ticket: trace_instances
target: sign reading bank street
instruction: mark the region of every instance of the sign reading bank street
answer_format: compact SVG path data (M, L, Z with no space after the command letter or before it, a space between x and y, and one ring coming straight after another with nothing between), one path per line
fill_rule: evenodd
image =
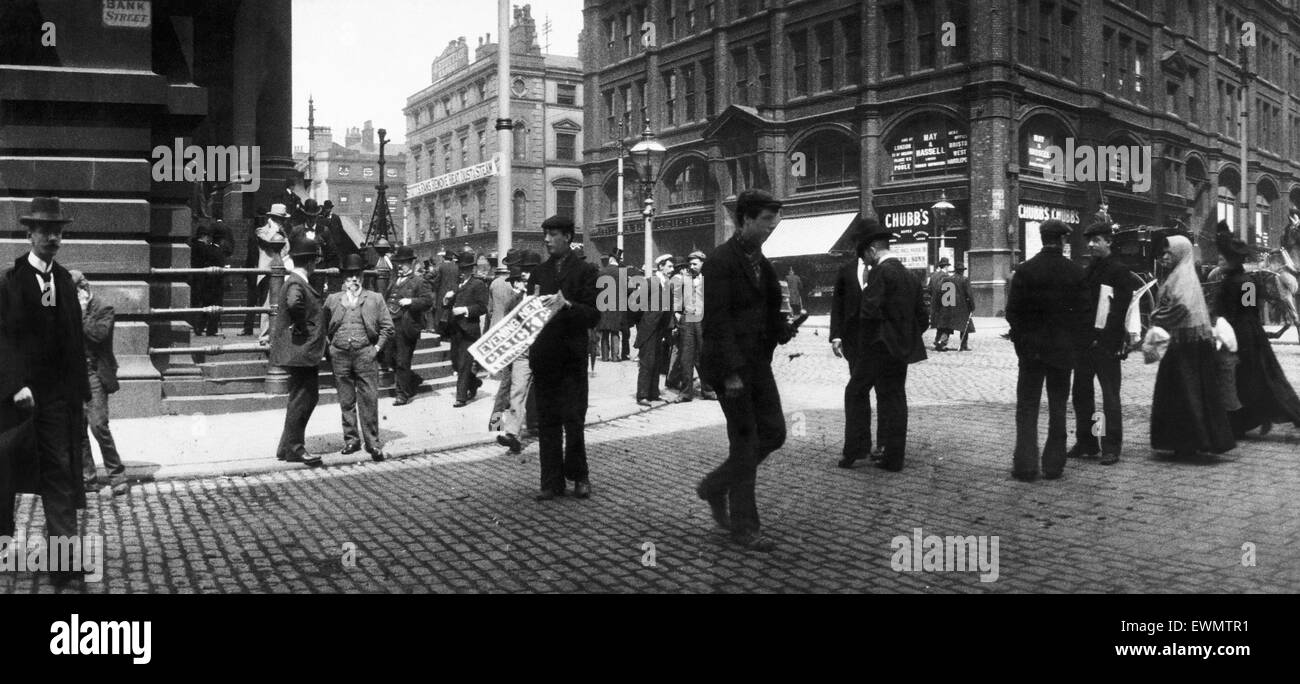
M147 0L102 0L103 9L102 20L104 25L110 27L137 28L151 28L151 2Z
M407 186L407 199L454 187L485 178L500 175L498 156L490 160L435 177Z

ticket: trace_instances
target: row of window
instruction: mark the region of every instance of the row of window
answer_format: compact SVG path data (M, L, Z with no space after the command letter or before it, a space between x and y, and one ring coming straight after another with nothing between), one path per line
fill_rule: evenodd
M476 152L471 160L471 147L469 135L460 135L457 147L453 148L452 140L448 139L441 144L441 168L437 164L439 157L435 154L436 144L428 144L428 177L430 178L488 160L486 128L475 131L476 145ZM555 146L554 159L564 161L577 161L577 136L573 133L557 133L555 137ZM513 130L513 159L523 161L529 158L528 134L530 130L525 121L516 121ZM415 170L414 181L422 180L422 152L416 148L412 153L413 166ZM453 161L458 158L460 163L453 167Z
M479 190L474 195L474 215L476 219L472 217L469 195L465 192L456 196L459 212L453 212L452 198L448 196L412 206L411 215L418 242L455 237L458 233L469 234L493 229L487 218L487 195L485 190ZM577 190L556 189L555 214L576 218ZM524 230L528 219L528 199L525 191L517 190L512 197L513 229Z
M408 129L425 126L432 121L447 117L456 111L462 111L471 105L483 102L488 98L487 79L480 79L471 87L461 88L453 95L446 95L439 100L417 110L414 116L408 117ZM557 83L555 104L573 106L577 106L577 85L570 83ZM511 91L515 97L525 97L528 93L526 80L517 76L512 82Z
M338 164L336 167L336 176L341 177L349 177L351 173L351 164ZM362 168L362 178L372 178L375 174L375 168L370 166L366 166ZM388 167L385 174L389 178L395 178L397 175L396 168Z
M336 197L340 207L351 206L351 197L350 193L339 193ZM362 205L372 205L376 196L367 194L362 196ZM398 199L395 197L387 197L387 204L391 209L397 206Z

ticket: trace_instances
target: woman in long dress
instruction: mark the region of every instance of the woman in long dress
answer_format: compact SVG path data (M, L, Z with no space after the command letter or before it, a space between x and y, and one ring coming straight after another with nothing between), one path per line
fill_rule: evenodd
M1151 316L1151 324L1167 330L1170 336L1168 349L1159 366L1154 393L1151 420L1151 444L1156 451L1173 451L1179 459L1229 451L1236 446L1218 381L1218 369L1209 315L1195 267L1192 243L1184 236L1170 236L1164 258L1171 271L1160 289L1159 301Z
M1268 434L1274 422L1291 422L1300 428L1300 401L1281 368L1260 319L1265 290L1261 274L1245 272L1244 265L1251 249L1239 239L1232 239L1221 252L1221 269L1223 276L1215 297L1214 315L1224 317L1233 328L1238 345L1238 361L1235 384L1241 408L1228 414L1235 437L1242 438L1247 431L1260 427L1260 435Z

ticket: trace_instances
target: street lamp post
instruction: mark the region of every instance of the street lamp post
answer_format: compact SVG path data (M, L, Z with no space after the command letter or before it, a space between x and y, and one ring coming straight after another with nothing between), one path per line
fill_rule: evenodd
M946 246L946 221L941 219L946 218L948 212L955 209L954 205L947 201L946 196L946 191L941 191L941 199L933 204L931 208L935 215L936 222L939 232L939 251L936 261L943 258L944 251Z
M630 153L640 166L640 175L645 197L645 207L642 212L644 219L644 248L645 270L647 274L652 272L653 256L653 227L654 207L653 192L655 176L654 168L662 159L666 151L665 147L656 140L647 118L640 140L631 148Z

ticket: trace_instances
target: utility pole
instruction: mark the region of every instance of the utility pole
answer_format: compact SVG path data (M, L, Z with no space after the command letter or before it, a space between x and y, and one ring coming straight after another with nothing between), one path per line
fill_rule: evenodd
M294 127L296 130L308 130L308 149L307 164L304 176L304 180L308 185L308 195L314 198L314 186L313 173L315 162L315 152L314 141L317 128L314 122L314 97L309 94L309 122L307 127Z
M1252 79L1248 64L1248 54L1247 47L1242 41L1239 45L1239 57L1242 81L1241 85L1240 132L1240 184L1239 188L1240 216L1238 237L1248 242L1253 242L1249 227L1250 208L1249 204L1248 177L1249 94L1250 90L1249 84Z
M498 33L499 39L497 77L498 117L496 121L498 152L500 156L499 173L497 180L498 228L497 250L499 259L503 259L511 247L513 225L511 183L513 150L512 145L512 135L513 121L510 109L510 57L511 43L510 20L510 0L498 0Z

